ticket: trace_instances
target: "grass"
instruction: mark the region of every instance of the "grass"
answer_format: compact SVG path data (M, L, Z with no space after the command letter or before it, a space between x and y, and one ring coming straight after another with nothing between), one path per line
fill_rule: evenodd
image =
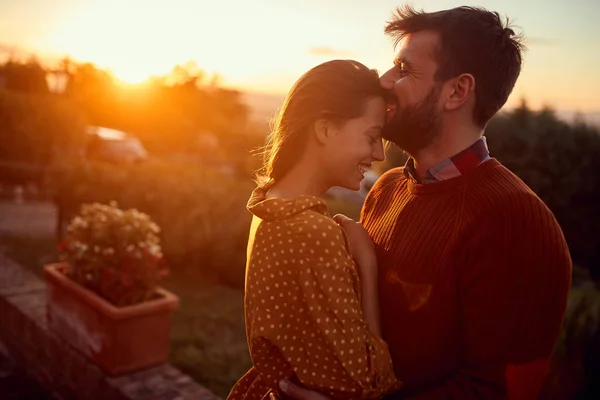
M171 336L170 362L221 397L226 397L233 384L252 366L247 348L243 310L243 291L216 284L201 283L172 276L163 286L180 296L181 305L175 316Z
M196 279L187 276L174 274L165 280L164 287L178 295L181 301L180 308L176 311L172 326L169 362L179 368L201 384L221 397L226 397L231 387L251 366L246 342L243 309L243 291L214 283L200 282ZM42 267L45 263L57 261L56 240L52 238L40 238L5 236L0 236L0 253L6 256L42 277Z

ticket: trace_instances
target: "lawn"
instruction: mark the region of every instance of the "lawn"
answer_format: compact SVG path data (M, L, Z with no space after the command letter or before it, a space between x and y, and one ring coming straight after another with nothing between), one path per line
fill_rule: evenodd
M251 363L247 348L243 311L243 292L219 284L201 283L175 276L168 279L164 286L181 297L181 305L175 316L171 337L170 361L193 378L222 397L226 397L231 387L250 367Z

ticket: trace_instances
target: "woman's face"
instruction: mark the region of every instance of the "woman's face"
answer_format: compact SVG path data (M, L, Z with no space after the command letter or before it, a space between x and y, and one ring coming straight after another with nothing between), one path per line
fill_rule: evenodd
M370 168L373 161L383 161L385 157L381 134L386 115L386 104L382 98L372 98L366 101L363 115L345 122L335 128L330 140L325 143L323 156L324 164L324 173L330 185L343 187L355 191L360 189L360 184L364 177L364 173Z

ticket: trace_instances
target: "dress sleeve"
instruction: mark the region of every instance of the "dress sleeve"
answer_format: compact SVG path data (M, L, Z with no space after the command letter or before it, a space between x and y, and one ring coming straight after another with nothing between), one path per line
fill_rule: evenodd
M387 344L370 330L362 315L358 277L352 258L348 253L342 230L334 221L328 219L319 223L311 221L303 226L288 247L294 257L286 257L286 262L293 262L293 284L297 286L292 299L281 298L278 304L266 304L254 317L252 342L258 345L262 354L270 354L270 357L252 357L258 369L265 372L274 370L271 364L282 364L272 356L278 352L292 365L296 377L302 384L335 398L379 398L400 386L395 377ZM290 318L293 323L280 322L276 330L268 329L274 326L270 309L275 308L281 310L283 306L290 315L303 315L302 320ZM264 343L265 337L276 350L266 351ZM277 300L277 292L265 300ZM275 253L282 251L274 247Z

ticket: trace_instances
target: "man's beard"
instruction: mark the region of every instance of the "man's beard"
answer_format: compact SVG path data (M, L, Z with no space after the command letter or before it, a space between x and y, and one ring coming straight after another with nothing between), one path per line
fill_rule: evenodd
M436 105L439 99L441 89L441 85L436 84L420 103L403 108L397 107L396 113L390 121L386 123L382 131L382 137L394 143L408 154L412 156L427 147L438 137L441 127L441 121L439 113L436 110Z

